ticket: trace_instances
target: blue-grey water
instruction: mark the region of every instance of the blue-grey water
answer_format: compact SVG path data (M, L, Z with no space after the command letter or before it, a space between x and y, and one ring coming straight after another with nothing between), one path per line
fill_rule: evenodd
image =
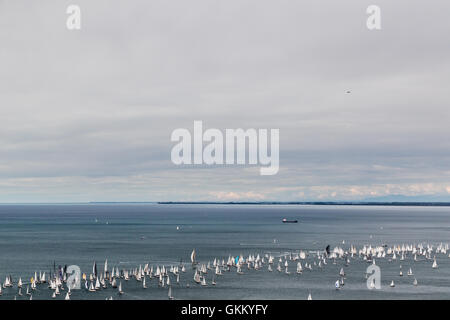
M270 205L170 205L148 204L42 204L38 205L0 205L0 279L2 283L7 275L11 275L15 283L20 276L26 283L35 272L53 270L53 265L79 265L82 272L91 273L93 261L97 261L100 270L107 257L109 267L132 268L148 263L154 266L178 265L180 261L189 262L190 253L195 247L199 263L206 263L216 258L227 259L229 255L270 254L277 256L300 250L322 250L328 245L346 248L352 244L359 247L366 244L381 245L429 243L435 245L450 242L450 207L330 206ZM217 285L203 287L194 283L190 263L186 273L182 273L179 285L172 284L173 296L177 299L305 299L310 292L313 299L450 299L450 259L448 253L437 255L438 269L431 269L432 261L423 259L415 263L409 256L405 261L376 260L381 269L381 290L368 290L364 276L368 264L357 258L345 268L347 276L343 290L335 290L334 285L343 262L329 263L321 269L314 266L312 271L305 271L301 274L295 274L295 262L290 262L291 274L275 272L269 272L266 265L260 270L248 270L244 266L242 276L233 271L217 278ZM167 299L167 288L159 288L156 279L147 282L149 288L143 289L140 283L133 279L123 282L125 294L120 297L112 287L95 292L89 292L83 289L73 291L71 299L104 299L111 296L115 299ZM41 284L33 293L33 299L51 299L51 290ZM17 296L17 287L3 289L2 299L28 299L27 295ZM298 224L282 224L282 218L299 220ZM414 270L414 277L406 276L409 266ZM400 263L402 264L405 276L398 276ZM395 280L396 288L388 287L391 280ZM418 280L419 286L412 286L413 278ZM213 272L209 272L207 278L210 283ZM65 298L63 293L57 299Z

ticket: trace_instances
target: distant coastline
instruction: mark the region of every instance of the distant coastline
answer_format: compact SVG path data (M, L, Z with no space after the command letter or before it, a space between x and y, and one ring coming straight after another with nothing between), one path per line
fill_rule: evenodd
M287 202L277 201L265 201L261 202L241 201L243 202L235 201L224 202L216 201L136 201L92 201L90 202L52 202L16 203L0 203L0 205L89 205L102 204L106 205L147 204L172 205L282 205L306 205L329 206L407 206L430 207L450 207L450 202L416 202L394 201L393 202L387 201L335 201L337 202L329 201L291 201Z
M324 202L320 201L304 202L278 202L273 202L156 202L159 204L213 204L236 205L340 205L369 206L450 206L450 202L376 202L372 201L368 202Z

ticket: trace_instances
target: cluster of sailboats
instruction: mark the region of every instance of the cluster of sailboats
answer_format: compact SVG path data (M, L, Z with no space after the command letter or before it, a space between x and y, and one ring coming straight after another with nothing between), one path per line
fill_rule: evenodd
M436 246L428 244L407 244L390 246L384 245L365 245L358 249L353 245L345 249L339 245L332 249L328 246L325 250L308 251L304 250L274 254L275 253L252 253L245 256L241 254L236 256L230 255L226 258L215 258L206 262L197 261L195 248L191 254L191 264L180 263L176 265L161 265L153 266L148 263L142 264L134 268L124 268L114 267L110 270L106 259L102 271L98 271L97 265L94 261L91 273L69 273L67 267L55 266L52 272L35 272L28 282L24 282L21 277L15 283L11 275L7 276L0 287L0 296L3 292L17 289L14 299L26 295L32 301L34 293L38 291L43 292L46 287L51 291L51 298L55 299L62 295L65 300L70 300L74 290L79 289L88 292L104 292L103 299L107 293L106 299L113 300L114 295L123 295L125 284L130 281L137 282L142 289L148 289L150 282L156 282L158 288L166 288L168 299L174 299L172 285L190 288L190 277L186 277L181 285L180 275L187 272L187 266L193 273L193 282L198 285L204 287L217 285L217 280L233 271L240 276L250 272L264 270L286 274L302 274L307 271L322 270L328 265L340 265L338 279L333 286L340 291L345 285L346 274L345 268L356 261L365 262L372 264L384 259L388 262L400 261L399 277L403 276L402 264L420 262L430 263L430 269L438 269L437 257L442 256L450 258L449 245L440 243ZM410 265L406 273L407 277L414 277L413 269ZM390 279L390 287L395 287L394 279ZM414 278L413 285L418 286L418 280ZM313 299L310 292L306 299ZM375 288L375 281L369 285ZM365 274L366 280L369 274Z
M147 283L154 278L158 283L158 287L168 287L168 298L173 300L171 284L171 274L175 279L175 283L180 284L180 272L187 272L184 263L179 266L158 266L155 268L147 263L144 266L140 265L136 268L120 270L117 266L108 271L108 262L106 259L103 272L98 272L96 262L93 263L92 273L88 274L84 273L80 275L74 272L74 277L68 273L66 266L62 267L54 268L54 272L49 272L48 278L45 272L35 272L28 283L22 282L21 276L15 284L11 275L7 276L4 282L0 288L0 297L6 289L17 287L17 293L14 297L14 300L23 295L22 289L26 284L26 294L32 301L35 290L42 291L46 286L52 291L51 298L55 298L65 292L64 299L70 301L73 290L80 289L89 292L96 292L106 289L110 287L116 290L118 295L124 295L123 283L133 279L140 283L143 289L148 288ZM111 294L106 300L114 300Z
M397 261L413 261L411 263L421 262L430 263L432 269L438 269L437 256L442 255L445 257L450 258L450 254L446 254L449 250L449 245L441 243L435 247L430 244L418 244L405 244L388 247L387 245L375 246L366 245L357 251L356 247L352 246L346 251L339 247L334 248L330 255L330 258L343 258L346 262L346 267L350 262L350 258L358 257L367 262L376 265L376 260L385 259L389 263ZM335 288L339 289L343 288L345 275L343 268L341 268L340 277L335 283ZM409 278L414 276L412 268L410 266L406 274ZM369 288L373 290L376 286L374 277L371 282ZM399 266L399 276L403 277L402 263ZM418 281L415 277L411 284L414 286L418 286ZM394 288L395 284L394 280L392 279L388 287ZM370 276L366 272L365 276L366 280Z

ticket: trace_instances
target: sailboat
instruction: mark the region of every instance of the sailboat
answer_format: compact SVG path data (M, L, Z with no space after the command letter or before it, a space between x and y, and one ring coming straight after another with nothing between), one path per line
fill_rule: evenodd
M196 253L194 248L191 254L191 259L192 265L195 265L196 263Z
M90 285L88 290L91 292L95 292L96 291L94 286L93 282L90 282Z
M200 283L201 282L200 277L200 276L197 271L197 269L194 275L194 280L196 283Z
M65 298L65 300L70 300L70 296L68 292L67 291Z
M212 285L216 285L215 277L213 275L212 284Z
M415 277L413 284L415 286L419 285L418 284L417 280Z
M11 287L12 286L11 281L9 276L8 275L5 279L5 281L3 285L3 288Z
M222 273L218 265L217 265L215 270L215 274L218 275L222 275Z
M101 287L100 282L98 277L97 276L95 286L95 290L100 290Z
M337 291L338 290L340 289L340 283L338 279L335 283L335 287Z
M395 287L394 281L392 280L390 284L390 287Z
M240 275L244 274L241 269L241 267L239 264L237 267L237 274L241 274Z
M94 277L97 277L97 266L95 261L94 260L93 269L92 269Z
M122 290L122 284L123 283L119 282L119 287L118 288L119 294L123 294L124 292Z
M277 266L277 271L280 272L281 272L281 266L279 262Z
M108 270L108 261L106 258L104 265L104 270L105 276Z
M437 269L438 267L436 260L436 257L434 257L434 260L432 266L433 269Z
M204 276L202 279L201 285L203 286L207 286L206 280Z
M169 300L173 300L174 298L172 295L172 290L170 285L169 287L168 296Z
M18 288L20 288L22 287L22 281L20 276L18 283L17 287L18 285Z
M408 271L407 275L410 276L414 275L413 274L411 267Z
M309 292L307 299L308 300L312 300L311 292L310 294Z
M142 284L142 286L145 290L147 288L146 284L146 280L145 276L144 276Z
M53 292L52 297L54 300L56 298L56 294L57 293ZM30 296L30 298L31 298L31 297Z
M290 274L289 270L288 272L288 268L286 265L285 269L285 273L288 274Z
M21 286L20 288L19 286L18 295L18 296L22 296Z

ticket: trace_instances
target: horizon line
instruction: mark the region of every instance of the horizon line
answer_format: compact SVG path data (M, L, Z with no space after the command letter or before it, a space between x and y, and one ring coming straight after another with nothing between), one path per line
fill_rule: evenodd
M164 205L169 204L180 205L187 204L206 205L210 204L227 205L350 205L361 206L365 205L370 206L444 206L450 206L450 201L347 201L343 200L341 201L100 201L68 202L0 202L0 205L49 205L80 204L159 204Z

